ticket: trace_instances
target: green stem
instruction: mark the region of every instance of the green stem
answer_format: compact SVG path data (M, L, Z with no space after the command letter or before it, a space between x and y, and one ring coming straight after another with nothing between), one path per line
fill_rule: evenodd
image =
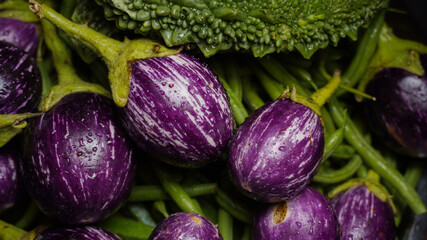
M31 201L24 215L19 219L15 225L16 227L24 229L28 227L35 219L36 218L39 211L38 212L38 208L35 202L33 201Z
M252 213L247 209L249 208L245 207L240 203L232 198L226 195L226 193L221 190L218 190L217 194L215 195L215 199L219 206L225 210L231 215L235 218L245 223L250 224L252 223Z
M203 215L202 211L197 204L195 204L193 199L186 193L180 184L178 184L168 172L168 171L158 164L152 162L152 165L164 189L181 209L186 212L193 212L198 214Z
M324 107L321 108L321 113L322 119L324 124L325 136L326 137L330 134L336 131L336 128L333 120L328 110Z
M135 186L132 190L131 194L127 201L130 202L148 201L167 200L171 199L169 195L161 186L153 185L147 185L143 186ZM196 184L189 186L182 186L182 188L188 196L193 197L211 194L215 194L217 190L217 184L213 183L208 183L204 184Z
M337 170L326 170L322 171L319 169L318 173L314 176L313 181L315 182L327 184L335 184L343 181L348 179L354 175L362 164L363 162L360 156L359 155L355 155L345 166Z
M326 137L325 142L324 152L323 161L324 161L330 157L337 148L342 142L344 138L345 128L345 122L343 126L342 126L337 130L330 134Z
M355 56L346 71L343 75L342 80L342 84L348 87L352 87L356 85L360 78L364 75L372 57L374 55L381 31L382 25L384 24L385 14L384 10L373 19L368 28L364 34L357 48ZM337 91L337 95L341 95L346 92L341 90L342 91Z
M14 240L21 239L28 233L22 229L17 227L13 225L0 220L0 239L5 240Z
M334 93L336 89L337 89L341 82L341 78L340 73L339 71L335 71L334 75L332 77L326 85L319 89L311 95L311 97L315 103L316 103L320 106L323 106L326 102Z
M363 158L366 164L368 165L385 180L391 183L394 188L402 195L412 209L417 214L421 214L427 211L427 209L413 187L408 184L398 170L384 163L385 161L378 151L377 151L368 143L366 141L363 135L350 119L347 119L347 123L345 131L345 138ZM329 106L332 115L337 124L342 124L344 121L344 111L335 98L331 98Z
M221 208L219 208L218 213L218 228L223 238L223 240L233 240L233 219L231 215L228 212Z
M265 90L272 100L274 100L280 97L283 93L285 89L271 77L265 73L266 72L256 66L254 66L254 72L260 80L260 82Z

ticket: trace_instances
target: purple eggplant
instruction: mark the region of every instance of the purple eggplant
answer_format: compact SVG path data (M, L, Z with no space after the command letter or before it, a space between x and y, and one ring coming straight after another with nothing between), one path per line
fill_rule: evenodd
M8 42L23 50L27 52L34 57L36 56L37 49L39 42L39 35L36 24L8 18L0 18L0 26L2 26L0 29L0 41Z
M253 240L260 240L299 239L310 240L336 240L340 239L340 231L338 222L333 209L329 201L319 192L311 187L306 187L301 193L291 200L278 203L263 203L257 212L254 218L253 229Z
M214 224L204 217L195 213L185 212L180 212L171 215L165 219L160 223L157 226L151 234L148 240L159 240L182 239L209 240L221 240L223 239L219 231Z
M121 128L115 111L114 103L106 97L93 93L74 93L64 97L47 112L38 118L32 119L27 134L25 151L26 153L21 165L24 179L30 193L45 213L60 222L66 224L92 223L108 216L126 199L130 192L134 179L136 164L133 154L132 144Z
M367 117L372 128L376 135L389 146L393 150L410 156L422 158L427 157L427 74L419 76L398 68L386 68L375 76L368 85L366 92L376 97L376 101L369 101L365 103ZM424 62L424 67L427 71L427 59L422 59Z
M386 203L377 198L367 187L360 185L349 189L345 192L340 193L331 200L333 206L341 228L342 234L342 240L359 239L370 240L395 239L395 232L394 215L391 207Z
M40 74L33 58L28 53L9 43L0 41L0 114L11 114L31 112L31 111L35 110L40 100L41 96L42 87Z
M133 63L128 103L121 111L122 121L127 131L140 148L163 159L173 165L185 167L200 167L216 160L224 150L232 136L234 123L230 104L224 88L213 73L202 63L193 57L185 54L178 54L172 56L142 60Z
M65 227L53 226L55 227L50 227L37 234L34 240L59 240L57 239L66 240L121 240L118 236L102 228L95 226L83 226L69 227Z
M311 181L322 158L324 146L323 128L319 116L311 109L303 105L284 98L281 98L273 102L265 105L254 112L239 128L232 142L229 157L228 167L231 178L239 190L256 200L274 202L291 199L303 190Z
M0 212L9 208L20 202L24 199L25 194L25 190L19 173L18 164L20 160L21 156L16 142L10 142L10 143L0 148Z

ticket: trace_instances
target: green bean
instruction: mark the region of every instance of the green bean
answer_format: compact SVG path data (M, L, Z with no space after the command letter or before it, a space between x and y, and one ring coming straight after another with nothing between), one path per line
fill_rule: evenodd
M363 161L359 155L355 155L345 166L337 170L328 170L322 171L319 169L318 173L314 176L313 181L316 182L327 184L333 184L341 182L348 179L356 173L359 168L362 164Z
M236 97L236 98L240 103L242 100L242 80L240 76L239 76L237 63L235 58L228 58L226 61L225 65L225 69L226 79L230 87L234 93Z
M128 204L127 207L129 211L132 215L136 219L140 222L146 225L154 227L156 226L156 222L154 221L146 207L142 204Z
M152 162L152 165L165 191L169 193L170 196L179 207L184 211L189 212L193 212L198 214L203 215L202 211L199 206L196 205L193 200L176 181L175 181L164 167L156 163Z
M39 213L38 208L35 202L33 201L31 201L26 211L22 217L16 222L15 226L19 228L24 229L26 228L34 221L38 214Z
M276 61L272 59L270 60L265 59L267 58L262 58L258 60L258 61L265 70L274 77L275 80L281 83L285 87L289 86L289 88L291 88L295 87L296 90L299 95L307 97L309 96L309 93L300 85L299 81L295 79L295 77L290 74L287 70Z
M226 195L226 193L221 190L218 190L217 194L215 195L215 199L219 206L223 208L225 210L231 215L235 218L245 223L250 224L252 223L252 214L246 207L242 206L239 202L232 198Z
M337 148L342 142L344 138L345 126L345 122L339 129L330 134L326 137L325 142L324 152L323 161L324 161L330 157Z
M253 86L253 83L249 80L251 79L245 79L243 86L243 99L244 101L251 110L253 111L261 107L265 104L264 102L259 96L256 92Z
M166 206L165 202L160 200L161 201L157 201L153 202L153 209L162 214L163 217L165 218L169 217L169 214L166 208Z
M352 61L346 71L343 75L342 84L348 87L352 87L356 85L358 81L363 75L366 71L366 70L375 51L381 31L382 26L384 23L385 11L383 11L375 17L370 24L368 28L364 34L357 48L356 53ZM338 96L346 92L342 90L337 92Z
M218 228L223 238L223 240L232 240L233 238L233 219L229 213L223 209L221 208L219 208L218 213Z
M262 70L257 67L256 67L254 71L258 78L259 78L262 85L267 93L270 97L272 100L279 98L283 93L283 92L285 89L271 77L268 75Z
M404 177L408 184L414 187L416 186L422 174L424 164L420 162L412 161L408 166L404 174ZM403 213L407 205L407 203L401 194L392 193L394 202L398 208L398 213L396 217L395 218L395 222L397 226L399 226L401 222L403 215Z
M285 63L284 65L286 69L287 69L294 75L299 79L305 80L314 90L317 90L318 88L316 84L314 82L311 76L311 75L306 69L299 66L293 64Z
M146 225L140 222L127 218L126 218L116 214L96 224L124 238L129 238L139 240L147 240L154 229L154 227Z
M408 184L400 173L395 169L386 164L383 158L371 145L367 143L363 135L349 118L345 130L345 138L355 149L362 157L367 165L368 165L384 179L392 184L395 189L399 192L408 203L409 205L416 214L426 213L427 209L414 189ZM331 98L329 104L331 113L337 124L343 124L344 119L343 113L344 111L335 98Z
M367 178L366 177L368 173L368 170L366 166L362 165L361 168L360 166L357 172L357 177L361 179Z
M131 194L127 201L129 202L150 201L163 200L167 200L171 199L169 195L161 186L155 185L142 185L133 187ZM217 183L208 183L204 184L196 184L188 186L182 186L183 189L190 197L194 197L203 195L212 194L216 193L217 187Z
M342 159L347 159L352 158L355 154L356 151L355 150L353 147L345 144L340 144L332 154L332 157Z
M336 129L334 122L329 112L326 108L322 107L321 110L321 114L324 125L325 136L328 136L326 135L330 134L337 130Z
M250 226L246 225L244 229L244 230L241 240L250 240L251 238L251 230Z

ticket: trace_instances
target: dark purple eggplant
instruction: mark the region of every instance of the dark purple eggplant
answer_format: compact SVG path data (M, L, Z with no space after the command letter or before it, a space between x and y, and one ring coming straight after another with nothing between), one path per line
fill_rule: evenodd
M36 109L37 105L40 101L42 88L40 73L34 60L29 54L15 46L5 42L0 41L0 114L11 114L31 112Z
M313 110L308 107L285 98L281 98L275 101L265 105L254 112L239 128L232 142L229 155L229 168L230 175L237 188L247 195L257 200L269 202L275 202L291 199L303 190L311 181L322 158L324 146L323 128L319 117Z
M344 192L340 193L331 200L333 206L341 228L342 234L341 239L346 240L354 239L375 240L390 240L395 239L396 234L395 231L394 216L392 208L385 202L383 202L374 195L368 188L363 185L359 185L351 188Z
M121 111L122 120L127 131L139 147L152 154L160 156L167 162L174 165L186 167L199 167L216 160L225 149L232 136L234 123L231 108L225 91L221 84L211 71L197 59L185 54L178 54L172 56L142 60L132 64L132 73L128 103Z
M219 231L214 224L204 217L195 213L185 212L180 212L171 215L160 222L151 234L148 240L160 240L183 239L208 240L221 240L223 239Z
M31 120L26 139L25 156L22 162L21 168L25 182L30 193L44 212L58 221L65 224L91 223L102 219L110 215L129 195L134 179L136 163L133 154L132 144L122 130L116 117L113 102L106 97L93 93L74 93L64 97L47 112L40 117Z
M65 240L121 240L118 236L102 228L95 226L86 226L66 227L62 227L57 226L53 227L50 227L37 234L34 240L60 240L58 239Z
M23 200L25 195L25 189L19 173L18 165L21 157L18 147L16 142L11 142L0 149L0 212L4 210L8 209L12 207Z
M410 156L422 158L427 156L427 74L419 76L398 68L387 68L380 72L372 79L367 88L366 92L376 97L376 101L368 101L365 103L366 114L373 131L385 143L393 150ZM427 59L425 63L427 66Z
M291 239L318 240L336 240L340 239L340 231L337 219L334 211L329 201L323 195L313 188L307 186L301 193L291 200L277 203L263 203L255 215L254 219L252 235L254 240L268 240Z
M0 29L0 41L8 42L27 52L34 57L36 56L37 49L39 42L39 34L36 25L33 23L29 23L18 20L7 18L0 18L0 26L2 26Z

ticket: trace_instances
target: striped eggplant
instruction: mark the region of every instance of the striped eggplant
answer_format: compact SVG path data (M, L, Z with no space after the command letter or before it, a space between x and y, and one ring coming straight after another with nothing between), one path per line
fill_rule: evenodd
M133 63L128 103L121 111L122 121L127 131L140 148L173 165L184 167L200 167L217 159L224 150L232 136L234 123L230 104L225 91L218 79L206 66L194 57L181 53L179 54L165 57L142 60Z
M413 157L423 158L427 157L427 72L422 76L418 76L405 70L397 68L385 68L372 79L367 87L366 92L376 97L377 101L367 101L365 104L365 111L371 128L380 139L392 149L400 153ZM427 55L422 55L421 60L424 65L425 72L427 70Z
M319 192L313 188L307 187L301 193L291 200L277 203L263 203L255 215L253 225L253 234L252 236L254 240L268 240L291 239L318 240L336 240L340 239L340 231L338 222L333 209L329 201Z
M23 200L25 195L25 191L24 186L19 173L18 166L21 156L20 151L19 153L17 142L14 141L9 143L0 149L0 212L4 210L8 209L12 207Z
M323 127L319 116L310 108L285 98L280 98L256 110L239 128L231 144L229 156L228 167L231 178L239 190L254 199L269 202L277 202L291 199L303 190L311 181L322 158L324 145Z
M36 25L33 23L25 22L18 20L7 18L0 18L0 26L2 26L0 29L0 41L8 42L23 50L27 52L34 57L36 56L37 49L39 42L39 34Z
M368 188L363 185L350 188L345 192L341 193L334 197L331 201L336 213L342 232L342 240L358 239L371 240L387 240L395 239L396 234L395 232L394 215L391 207L386 203L377 198Z
M44 212L63 224L77 224L94 222L109 216L126 199L130 192L134 179L136 164L133 155L132 145L123 131L116 116L114 103L106 97L93 93L74 93L64 97L47 112L30 122L26 139L25 156L22 162L21 168L27 188L30 193Z
M151 234L148 240L163 240L180 239L215 240L221 240L223 239L219 231L214 224L204 217L195 213L185 212L179 212L174 214L173 214L166 218L160 223L157 226Z
M33 240L59 240L57 239L66 240L121 240L118 236L102 228L95 226L83 226L69 227L65 227L53 226L55 227L50 227L37 234Z
M10 114L30 112L36 109L37 105L40 101L42 88L40 73L34 60L28 53L9 43L0 41L0 114Z

